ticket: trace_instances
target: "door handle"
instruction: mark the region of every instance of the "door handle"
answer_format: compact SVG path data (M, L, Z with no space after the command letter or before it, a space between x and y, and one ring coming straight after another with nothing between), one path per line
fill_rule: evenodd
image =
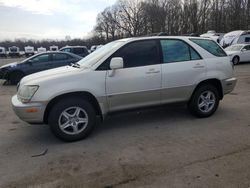
M199 64L201 63L197 63L197 65L196 63L194 67L193 65L193 68L204 68L206 66Z
M155 70L151 71L147 71L146 74L155 74L160 73L160 70L156 71L158 70Z
M155 74L160 73L160 70L156 70L153 68L151 69L150 69L145 73L148 74Z

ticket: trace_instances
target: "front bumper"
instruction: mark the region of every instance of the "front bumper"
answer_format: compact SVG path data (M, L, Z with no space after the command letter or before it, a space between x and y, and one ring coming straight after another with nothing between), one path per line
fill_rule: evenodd
M230 78L222 81L223 95L224 93L224 95L229 93L232 92L237 82L237 79L233 77L234 78Z
M46 107L46 103L44 102L37 102L24 104L18 100L17 95L16 95L12 97L12 107L17 116L22 120L29 123L43 123L44 112L45 112Z
M0 79L5 79L5 75L6 75L5 71L4 71L0 69Z

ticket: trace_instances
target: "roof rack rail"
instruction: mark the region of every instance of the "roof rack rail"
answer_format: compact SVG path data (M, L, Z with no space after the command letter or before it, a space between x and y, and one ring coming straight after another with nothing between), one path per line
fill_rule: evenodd
M183 34L180 36L189 36L197 37L201 36L197 33L190 33L188 34Z
M169 35L165 32L161 32L159 33L153 33L145 35L144 36L144 37L157 36L167 36Z

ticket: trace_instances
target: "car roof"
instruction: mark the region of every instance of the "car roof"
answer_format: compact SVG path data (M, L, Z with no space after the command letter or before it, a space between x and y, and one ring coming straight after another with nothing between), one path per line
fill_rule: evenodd
M128 38L120 39L117 41L128 42L129 42L141 40L159 39L180 39L184 40L189 39L196 39L205 40L209 40L214 41L210 38L195 37L189 36L150 36L148 37L138 37Z
M69 48L88 48L85 46L65 46L60 49Z
M55 51L51 51L47 52L44 52L38 53L34 56L45 54L63 54L61 53L66 54L67 54L71 56L78 57L76 58L81 58L82 60L82 57L75 54L69 52ZM33 57L32 55L31 57Z
M245 46L250 45L250 44L235 44L231 45L232 46L240 46L244 47ZM229 47L230 47L230 46L229 46Z

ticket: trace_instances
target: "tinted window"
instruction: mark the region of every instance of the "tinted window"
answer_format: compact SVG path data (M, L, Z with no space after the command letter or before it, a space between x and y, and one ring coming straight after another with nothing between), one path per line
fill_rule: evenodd
M61 50L61 51L67 52L71 52L71 49L70 48L66 48Z
M250 50L250 45L246 46L242 49Z
M192 48L190 46L190 50L191 60L197 60L201 59L200 55Z
M216 56L221 57L227 56L227 55L217 43L211 40L197 39L190 39L190 40L198 45L207 51Z
M190 60L189 47L187 44L179 40L161 40L161 44L163 55L163 61L164 63L175 62L184 61L188 61Z
M73 48L73 53L78 54L84 54L85 52L84 48Z
M178 62L184 61L197 60L201 59L200 55L191 47L186 43L180 40L170 39L166 40L161 40L161 44L163 55L163 63Z
M245 40L245 42L250 42L250 37L246 37Z
M11 48L10 51L13 52L17 52L17 48Z
M69 59L68 55L64 54L53 54L53 60L56 61L65 60Z
M49 60L49 54L45 54L38 56L32 59L32 62L36 63L37 61L37 63L48 62Z
M125 68L134 67L151 65L160 63L159 55L156 41L152 40L149 40L145 41L139 41L128 44L112 56L115 57L122 57L124 61L124 66Z

